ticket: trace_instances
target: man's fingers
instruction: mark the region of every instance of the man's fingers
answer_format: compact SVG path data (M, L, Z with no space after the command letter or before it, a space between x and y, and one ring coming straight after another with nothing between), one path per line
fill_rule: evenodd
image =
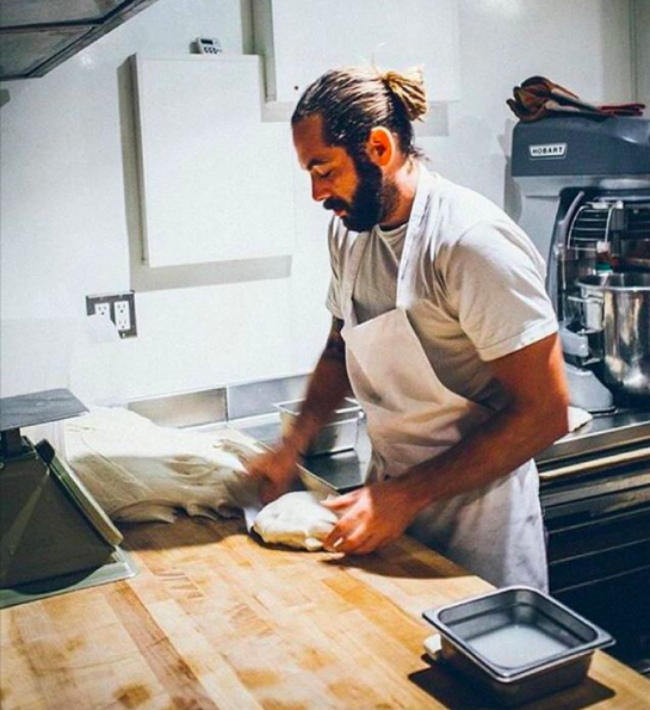
M331 496L319 502L321 505L334 512L347 508L355 502L355 499L349 494L338 496Z
M325 548L333 552L342 552L346 554L359 555L363 555L371 553L377 549L378 545L378 541L372 537L359 533L361 534L353 535L347 538L341 535L330 544L325 540Z
M331 551L339 551L339 550L345 542L346 534L346 528L343 519L340 519L323 542L325 548Z
M253 477L260 478L264 478L267 466L262 462L255 458L241 460L246 473Z
M287 492L288 488L266 478L262 478L259 489L259 495L262 502L265 505L277 499Z
M373 533L364 528L360 528L352 532L339 547L347 554L361 555L370 553L376 548L378 541Z
M358 524L353 517L348 514L341 517L325 540L324 543L325 548L331 551L337 551L346 552L351 549L351 545L354 546L358 544L360 537L365 532L359 529Z

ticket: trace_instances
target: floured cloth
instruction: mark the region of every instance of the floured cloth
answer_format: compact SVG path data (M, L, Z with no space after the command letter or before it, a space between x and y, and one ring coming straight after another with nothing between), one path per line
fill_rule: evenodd
M323 543L333 528L338 519L335 513L320 505L320 501L328 496L310 491L297 491L288 493L265 506L256 517L253 528L268 544L280 544L310 551L323 549Z
M242 460L243 455L259 453L237 441L201 433L161 427L134 412L118 408L95 408L87 415L65 422L65 452L69 464L108 515L115 521L143 522L155 520L173 523L176 510L185 510L190 516L203 516L211 518L236 516L242 505L241 501L250 496L254 482L247 476Z

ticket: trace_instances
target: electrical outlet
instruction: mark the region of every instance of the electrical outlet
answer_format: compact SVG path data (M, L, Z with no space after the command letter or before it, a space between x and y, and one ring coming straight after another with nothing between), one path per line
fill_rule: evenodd
M135 337L137 334L135 314L135 308L134 291L123 293L88 296L86 298L86 310L88 315L99 314L110 318L115 325L121 338Z
M115 301L113 305L115 314L115 323L119 332L130 330L131 324L129 302L125 300L120 301Z
M99 315L110 318L110 303L96 303L94 310L94 314Z

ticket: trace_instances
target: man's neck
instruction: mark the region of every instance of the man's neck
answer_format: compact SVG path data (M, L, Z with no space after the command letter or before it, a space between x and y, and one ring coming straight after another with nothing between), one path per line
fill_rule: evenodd
M397 227L407 222L410 216L415 197L420 169L419 162L412 158L407 158L401 166L396 171L393 178L394 184L397 190L397 200L394 208L379 225L384 229L389 230Z

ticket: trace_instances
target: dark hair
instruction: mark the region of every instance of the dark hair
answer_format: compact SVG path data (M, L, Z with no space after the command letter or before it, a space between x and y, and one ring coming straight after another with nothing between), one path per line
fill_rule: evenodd
M381 72L373 68L352 67L328 71L306 89L298 103L291 120L293 126L309 116L321 115L324 126L324 139L328 144L342 146L352 155L358 155L365 145L372 128L382 126L398 135L400 149L407 155L419 155L420 151L415 147L413 129L411 122L422 117L427 112L428 104L421 71L417 69L404 73L391 71Z

